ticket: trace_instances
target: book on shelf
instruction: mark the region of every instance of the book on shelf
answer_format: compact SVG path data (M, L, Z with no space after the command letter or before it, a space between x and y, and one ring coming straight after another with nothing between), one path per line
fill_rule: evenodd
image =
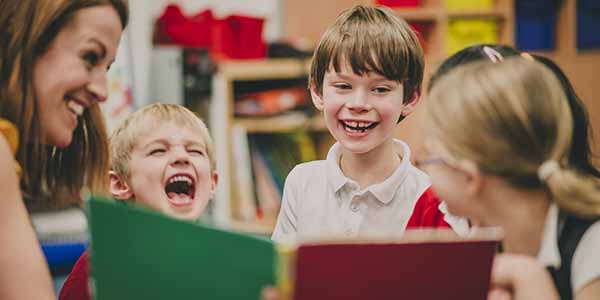
M200 224L181 221L164 216L156 212L106 199L94 198L89 203L92 242L90 255L95 299L147 299L258 299L263 286L277 284L282 292L283 299L309 300L328 299L419 299L423 300L444 299L451 295L457 299L472 300L486 299L492 262L500 236L496 231L483 230L469 237L459 237L449 231L421 230L406 231L402 237L394 236L365 237L350 241L320 237L291 244L277 244L269 240Z
M231 129L232 135L232 144L233 162L235 170L234 174L235 189L238 201L235 209L238 213L238 218L245 222L254 221L257 214L257 207L255 198L254 183L252 177L252 171L248 138L246 128L240 125L233 124Z

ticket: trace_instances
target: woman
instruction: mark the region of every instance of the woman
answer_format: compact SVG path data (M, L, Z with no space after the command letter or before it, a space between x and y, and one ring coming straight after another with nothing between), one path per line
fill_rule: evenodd
M0 299L55 299L49 272L28 217L26 207L57 207L81 200L79 194L84 186L96 192L105 188L108 161L107 138L98 104L107 98L106 72L115 58L117 46L128 18L128 5L126 0L2 0L0 5L0 114L0 191L3 199L0 212Z

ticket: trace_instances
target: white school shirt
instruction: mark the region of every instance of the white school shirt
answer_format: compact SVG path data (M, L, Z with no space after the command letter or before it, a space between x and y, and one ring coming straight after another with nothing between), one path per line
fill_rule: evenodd
M293 242L299 239L306 239L317 236L336 237L347 237L383 235L398 235L402 234L420 197L430 186L430 180L426 174L411 164L409 147L405 142L393 139L395 151L402 157L402 161L392 175L380 183L372 185L361 190L357 183L344 175L339 166L339 160L341 153L341 147L338 142L330 148L326 159L299 164L288 174L285 182L281 208L272 237L275 242ZM467 226L466 221L462 226Z
M571 267L571 285L574 295L575 292L594 280L600 278L600 221L597 221L589 227L582 237L573 255ZM561 260L558 243L558 232L559 210L556 204L551 204L546 217L540 250L538 253L537 260L547 266L559 268L561 264Z

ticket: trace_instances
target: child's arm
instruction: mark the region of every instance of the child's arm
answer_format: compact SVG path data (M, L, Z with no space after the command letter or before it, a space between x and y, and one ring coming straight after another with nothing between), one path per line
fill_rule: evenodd
M296 239L297 227L297 211L296 211L298 195L297 191L298 191L297 187L299 183L299 178L297 175L296 167L290 171L285 181L281 206L274 231L272 235L271 239L278 242L293 241Z
M55 299L50 274L35 234L30 222L20 191L18 179L15 169L14 157L5 138L0 134L0 192L1 196L0 202L0 299L6 300L17 299Z
M534 258L522 255L510 254L498 254L494 260L491 277L491 290L487 300L511 299L516 300L543 299L560 299L549 273L544 266L537 262Z

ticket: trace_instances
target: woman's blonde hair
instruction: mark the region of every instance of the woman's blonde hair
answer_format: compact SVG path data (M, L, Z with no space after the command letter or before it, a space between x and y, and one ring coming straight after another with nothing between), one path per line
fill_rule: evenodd
M63 207L80 201L81 188L85 186L93 192L105 192L107 184L108 156L107 134L99 107L97 103L85 111L82 119L74 131L72 143L67 147L62 149L41 143L44 139L39 120L39 109L34 98L32 79L33 69L36 60L44 53L61 30L68 25L79 10L90 7L102 5L111 5L119 15L122 27L126 26L128 19L128 0L1 0L0 5L0 70L0 117L8 120L17 126L21 143L17 153L17 159L23 170L21 186L26 195L30 196L26 202L29 207Z
M215 172L216 166L216 162L214 158L213 143L208 130L204 122L190 110L180 105L170 104L155 103L142 108L128 116L113 132L110 137L111 157L110 168L120 176L128 180L129 178L129 163L131 152L138 142L138 138L143 135L152 132L156 127L169 122L173 122L178 126L182 128L187 128L196 132L201 136L205 144L207 155L210 161L211 171Z
M483 173L499 176L517 188L547 188L561 209L583 217L600 216L600 195L597 181L592 177L579 173L568 162L573 127L572 117L566 97L556 76L541 64L516 57L500 63L478 62L456 69L440 79L435 85L426 101L428 126L432 137L442 146L444 154L454 161L467 160L474 162ZM540 167L547 161L557 162L559 167L551 172L550 177L539 179Z

